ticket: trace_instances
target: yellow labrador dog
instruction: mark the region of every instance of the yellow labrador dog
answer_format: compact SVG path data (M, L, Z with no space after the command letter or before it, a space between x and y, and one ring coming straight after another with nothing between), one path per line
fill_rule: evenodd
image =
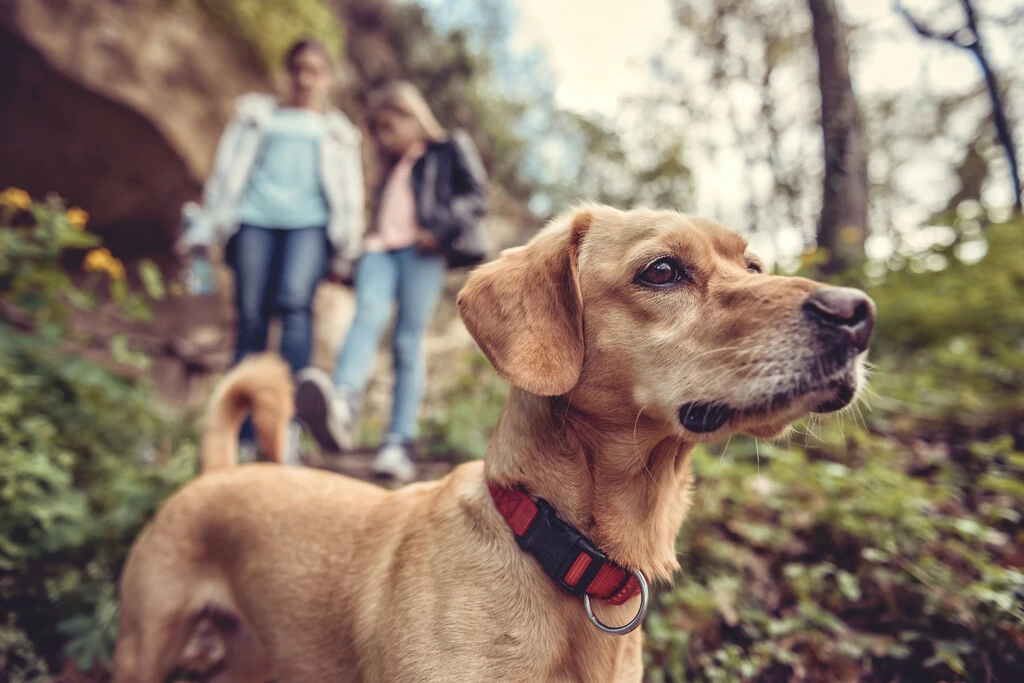
M389 491L328 472L263 465L233 466L236 427L251 408L263 441L278 451L291 410L287 370L267 356L244 364L227 379L213 403L203 454L204 474L169 500L136 543L123 572L115 680L120 683L160 683L171 680L318 682L541 681L641 681L642 672L640 619L647 605L647 581L668 581L678 566L673 545L691 498L690 454L695 444L739 431L770 438L803 414L840 410L852 400L862 380L862 359L873 327L874 305L861 291L766 274L742 238L710 221L676 213L583 206L554 221L527 244L474 271L459 298L460 314L482 350L512 388L484 461L463 465L441 480Z

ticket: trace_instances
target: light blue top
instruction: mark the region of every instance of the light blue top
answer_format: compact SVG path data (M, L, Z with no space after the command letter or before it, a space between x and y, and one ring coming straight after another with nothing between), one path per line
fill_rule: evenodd
M322 187L320 151L325 129L324 115L309 110L293 108L277 108L267 123L260 151L237 209L237 222L261 227L290 229L326 226L330 219L330 209Z

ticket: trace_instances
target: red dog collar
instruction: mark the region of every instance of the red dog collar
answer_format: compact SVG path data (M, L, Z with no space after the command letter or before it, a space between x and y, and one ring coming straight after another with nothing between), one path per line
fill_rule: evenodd
M554 508L544 499L533 500L521 488L500 488L490 484L488 488L496 507L514 533L517 544L536 558L547 575L570 594L577 597L586 595L606 601L612 605L621 605L640 593L640 586L636 576L613 562L592 544L590 540L575 528L557 517Z

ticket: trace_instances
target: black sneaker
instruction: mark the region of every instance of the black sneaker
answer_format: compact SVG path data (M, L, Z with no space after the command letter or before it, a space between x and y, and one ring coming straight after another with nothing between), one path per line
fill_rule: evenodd
M296 417L304 423L321 447L326 451L338 453L352 448L354 439L355 411L354 401L347 397L336 392L328 375L317 368L311 367L303 370L296 376L297 384L295 401Z

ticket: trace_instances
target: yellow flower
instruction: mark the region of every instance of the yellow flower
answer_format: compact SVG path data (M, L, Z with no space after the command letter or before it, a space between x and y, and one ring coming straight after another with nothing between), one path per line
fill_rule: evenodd
M108 249L104 248L90 250L86 255L84 262L84 266L87 271L104 271L107 263L113 258Z
M12 187L7 187L0 195L0 204L19 210L25 211L31 208L32 202L30 195L23 190Z
M83 231L89 219L89 214L84 210L79 207L73 207L67 210L66 215L67 219L74 229Z
M125 278L126 272L122 262L118 259L114 258L107 271L110 277L116 280L122 280Z
M108 249L104 248L90 250L86 255L83 266L86 270L92 272L104 272L113 279L122 280L125 276L125 269L121 261L112 255Z

